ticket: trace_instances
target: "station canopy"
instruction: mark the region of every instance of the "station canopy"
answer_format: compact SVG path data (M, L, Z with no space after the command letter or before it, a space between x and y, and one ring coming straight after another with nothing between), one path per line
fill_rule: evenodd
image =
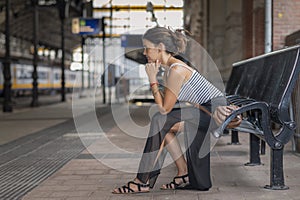
M10 36L20 39L24 41L32 42L34 33L33 32L33 2L38 2L38 33L37 31L39 45L49 48L57 49L61 48L61 23L59 11L59 4L64 0L9 0L10 4L10 22L9 26L10 32ZM73 17L77 17L81 16L82 12L82 0L67 0L67 5L65 11L66 15L64 28L65 38L65 48L67 52L71 52L76 47L81 44L81 38L76 35L72 34L71 29L71 22ZM5 34L6 25L5 21L6 9L6 0L0 0L0 32Z

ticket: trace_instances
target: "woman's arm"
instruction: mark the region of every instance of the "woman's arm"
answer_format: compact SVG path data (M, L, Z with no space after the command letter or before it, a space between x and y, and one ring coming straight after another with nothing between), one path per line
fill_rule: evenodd
M173 108L178 99L178 96L181 88L183 84L185 79L186 69L181 67L176 67L176 66L171 69L170 68L169 74L167 78L165 89L165 97L163 103L163 108L164 108L166 113L170 112Z
M170 112L173 108L175 104L177 101L177 99L179 92L184 80L184 69L182 69L174 67L170 70L169 75L167 78L164 93L164 97L160 94L159 89L157 82L156 75L158 71L158 68L160 63L156 62L157 63L148 63L146 66L146 70L150 83L153 96L154 96L155 102L158 106L159 110L162 114L166 114Z

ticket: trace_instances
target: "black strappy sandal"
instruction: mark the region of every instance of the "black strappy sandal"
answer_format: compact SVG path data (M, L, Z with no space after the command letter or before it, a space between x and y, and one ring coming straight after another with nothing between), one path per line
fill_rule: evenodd
M131 181L127 183L128 184L118 188L117 187L118 191L119 192L114 191L111 193L116 194L129 194L140 193L144 193L149 192L149 190L145 191L142 191L141 188L145 188L151 186L148 184L143 184L137 183L133 181ZM138 191L134 191L130 186L131 184L136 185L138 187Z
M166 187L165 188L161 187L162 190L170 190L181 189L185 188L189 185L189 181L186 181L186 179L188 176L188 174L181 176L177 176L173 178L173 181L167 184L165 184ZM181 179L183 181L179 183L178 184L175 180L177 179Z

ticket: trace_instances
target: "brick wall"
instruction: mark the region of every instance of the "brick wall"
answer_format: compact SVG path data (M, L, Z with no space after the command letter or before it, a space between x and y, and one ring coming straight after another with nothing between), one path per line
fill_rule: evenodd
M265 30L264 32L265 22L265 17L264 0L243 0L242 5L242 17L243 51L243 59L249 58L254 56L259 55L264 53L264 38Z
M285 37L290 34L298 30L300 30L300 1L298 0L273 0L273 48L274 50L283 48L285 45Z
M253 56L253 40L249 38L252 38L253 28L252 23L253 25L253 19L252 15L253 11L253 0L244 0L242 4L242 11L243 9L242 16L242 35L243 37L242 44L243 58L249 58Z
M194 34L194 39L202 45L209 53L218 67L225 81L228 77L232 63L239 60L263 54L265 50L265 0L201 0L197 1L189 0L185 0L185 22L186 28ZM285 38L290 34L300 29L300 0L273 0L273 50L280 49L285 46Z
M253 56L255 56L263 54L265 51L265 9L264 0L255 0L253 6L253 18L254 28L253 33L254 31L254 36L253 40L254 46Z
M246 58L252 57L264 53L264 43L265 15L265 9L264 0L243 0L242 10L243 28L243 57ZM273 50L280 49L285 46L285 38L290 34L299 30L300 30L300 0L273 0Z

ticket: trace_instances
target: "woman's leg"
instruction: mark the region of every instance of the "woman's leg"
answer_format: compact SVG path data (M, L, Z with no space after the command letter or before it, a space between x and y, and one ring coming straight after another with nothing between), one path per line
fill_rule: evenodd
M185 159L180 145L176 136L177 133L182 131L183 129L183 123L185 122L178 122L171 128L170 132L166 134L165 139L165 145L167 149L174 161L178 171L177 172L177 176L187 175L187 164Z
M152 118L151 122L149 135L147 139L143 154L140 163L139 169L137 175L137 179L144 183L148 181L150 182L150 186L153 187L159 174L165 158L167 152L164 146L165 141L165 137L170 130L176 123L181 121L180 118L181 113L179 109L173 110L167 115L163 115L159 113L155 114Z
M188 117L182 119L189 119L184 121L185 133L185 138L187 151L186 152L186 161L183 156L181 157L178 149L180 148L177 139L177 137L173 134L168 133L165 138L166 142L164 143L168 144L169 150L171 155L173 154L176 166L177 166L178 170L183 169L188 171L188 177L184 176L183 178L184 172L180 177L176 178L170 183L162 186L162 189L174 189L178 187L189 189L207 190L211 187L210 170L210 141L208 132L208 128L210 123L210 116L203 112L198 110L199 114L199 118L191 119L186 115L184 115ZM189 185L181 184L188 181ZM191 109L189 112L193 112Z
M162 154L163 152L163 148L166 147L166 148L170 154L174 161L177 168L177 176L182 176L187 174L188 172L187 168L187 164L180 145L178 140L176 136L179 132L183 131L183 126L184 122L179 122L175 124L166 135L160 147L160 149L157 155L155 163L156 163L159 158ZM142 182L140 180L136 178L135 180L140 183Z
M188 120L195 121L196 124L198 124L199 114L199 110L194 108L189 108L183 110L177 109L172 110L169 114L165 115L158 113L152 117L150 129L149 133L144 150L140 163L139 168L135 182L145 184L149 184L149 186L142 188L146 190L153 187L160 172L166 153L165 149L160 147L164 145L165 137L172 127L172 126L178 122ZM132 190L137 191L137 190L133 188L138 188L139 187L132 184L131 185ZM182 164L181 160L178 160L179 164Z
M206 114L201 111L201 117L198 123L198 125L194 123L189 122L185 122L185 132L186 140L185 138L187 148L186 152L186 156L188 168L189 175L190 189L207 190L212 186L211 182L210 171L210 136L209 132L210 116Z
M140 187L141 192L150 191L148 189L153 187L161 168L167 151L163 148L165 141L165 136L170 130L173 125L180 121L180 110L175 111L171 111L168 115L163 115L159 113L155 114L152 118L150 128L149 135L147 139L143 154L141 159L137 176L134 180L135 183L139 183L147 187ZM122 187L114 189L113 193L126 193L129 191L140 192L138 189L140 186L132 184L128 184ZM120 191L120 188L122 191L125 186L125 192Z
M166 148L175 162L178 170L178 175L182 175L187 173L187 167L185 159L182 152L181 147L177 139L176 134L182 130L183 130L183 122L179 122L175 124L166 135L163 141L160 146L160 148L157 154L156 158L154 162L155 164L159 159L162 154L163 154L164 148ZM139 179L136 178L137 181L140 182Z

